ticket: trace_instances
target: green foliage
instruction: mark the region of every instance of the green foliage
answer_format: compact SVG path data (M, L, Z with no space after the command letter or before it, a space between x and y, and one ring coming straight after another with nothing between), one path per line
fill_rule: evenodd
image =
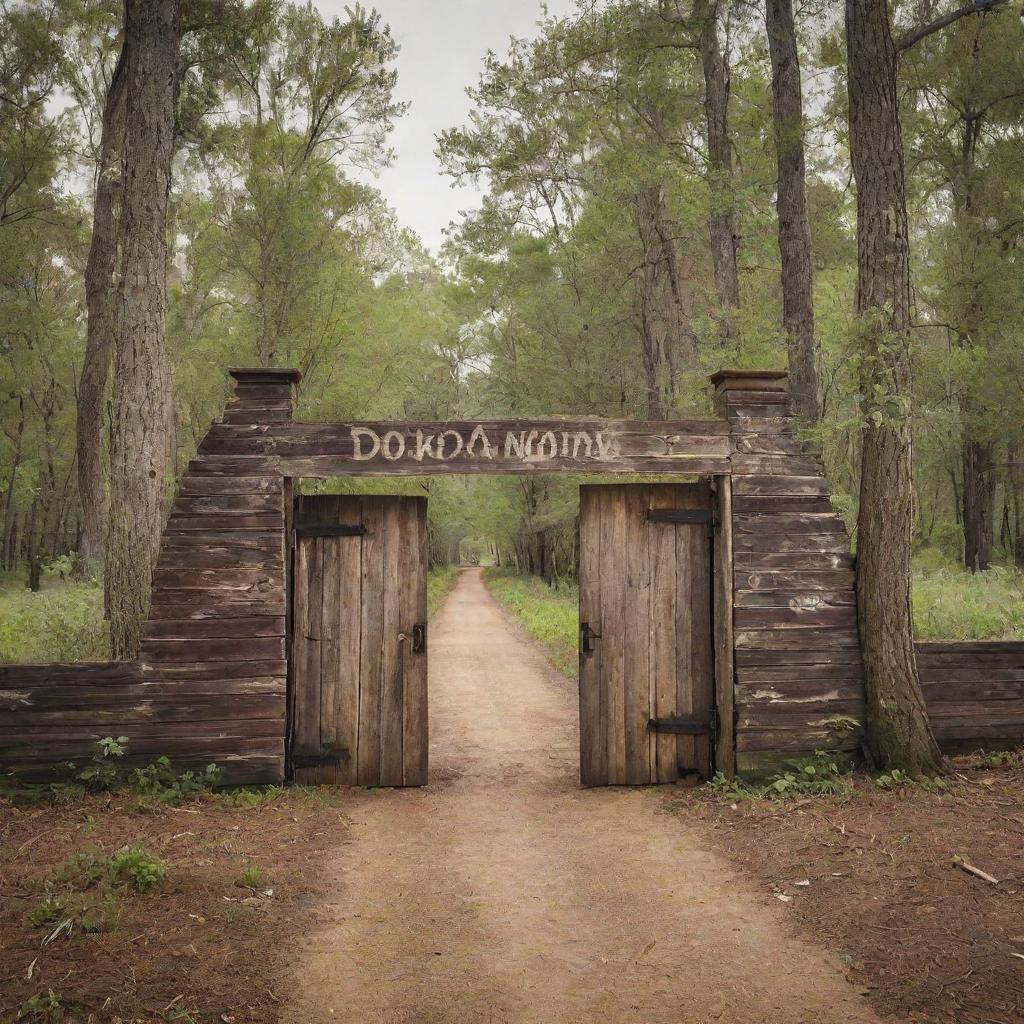
M987 571L974 573L948 568L917 572L914 579L913 602L915 636L922 640L993 640L1024 639L1024 573L1010 567L995 567Z
M160 884L165 877L166 867L159 857L138 847L125 846L110 858L110 873L113 883L127 885L140 892Z
M68 899L58 896L47 896L44 900L31 909L28 916L31 923L37 927L56 923L64 917L68 909Z
M0 663L36 663L105 660L109 651L107 625L104 620L102 587L93 582L79 583L45 580L41 591L33 593L24 586L24 579L0 580Z
M211 791L218 785L220 773L216 764L211 763L201 771L186 770L180 774L176 773L169 759L165 756L160 756L154 763L144 767L133 769L128 781L129 787L135 792L145 797L152 798L164 805L175 806L188 796L198 793Z
M720 797L733 802L752 799L766 799L781 800L804 796L842 796L850 792L851 785L839 760L833 753L817 750L812 758L790 760L784 769L770 776L764 782L757 782L737 777L730 779L718 771L711 781L710 786Z
M257 889L265 886L266 882L265 876L262 868L258 865L253 864L247 866L239 878L236 880L235 885L241 888Z
M458 567L454 565L443 565L430 568L427 584L428 617L436 615L448 594L454 585L458 577Z
M18 1010L14 1018L4 1018L5 1021L23 1022L23 1024L61 1024L65 1019L64 1011L60 995L49 989L45 995L36 995L24 1002Z
M906 789L918 789L929 793L944 794L954 788L955 783L952 779L942 776L914 776L900 769L893 769L875 776L874 783L880 789L891 791Z
M67 767L72 774L72 780L90 791L110 791L122 784L124 773L118 762L124 756L129 737L121 736L115 739L111 737L101 738L96 744L96 749L87 765L80 770L74 763L69 762Z
M231 806L249 808L259 808L273 803L279 800L290 791L283 786L277 785L269 785L261 787L242 787L222 790L217 793L218 799Z
M542 643L558 670L568 675L575 675L578 667L578 590L574 584L563 584L555 590L536 577L520 576L514 570L491 568L485 571L485 580L493 595L511 611L533 637Z

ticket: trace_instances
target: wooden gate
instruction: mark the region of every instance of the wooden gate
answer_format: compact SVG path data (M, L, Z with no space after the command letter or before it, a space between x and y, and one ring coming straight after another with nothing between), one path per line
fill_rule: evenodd
M580 495L580 767L583 786L666 783L688 776L708 778L712 765L713 695L711 564L712 495L707 483L583 486Z
M426 499L407 496L300 496L295 509L292 608L290 760L293 778L298 782L394 786L426 784L428 754L426 608Z

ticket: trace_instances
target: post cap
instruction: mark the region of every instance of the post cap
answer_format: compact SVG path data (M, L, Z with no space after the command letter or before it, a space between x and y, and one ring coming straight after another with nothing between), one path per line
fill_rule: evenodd
M756 381L764 385L768 385L772 382L779 382L784 386L788 379L788 371L784 369L720 369L709 376L711 383L717 387L721 387L735 381Z
M228 368L229 375L237 382L241 384L295 384L301 380L302 374L298 369L290 368L269 368L265 367L243 368Z

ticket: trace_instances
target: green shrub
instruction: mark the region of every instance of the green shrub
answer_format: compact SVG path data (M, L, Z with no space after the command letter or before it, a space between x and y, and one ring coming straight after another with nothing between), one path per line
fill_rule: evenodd
M141 848L125 846L110 858L110 875L112 883L127 885L140 892L160 884L165 877L166 867L159 857Z
M263 887L265 883L265 878L262 867L255 865L249 865L235 883L237 887L255 889Z
M33 908L28 915L30 922L37 927L55 923L64 917L68 910L68 899L57 896L48 896Z
M128 784L132 790L140 795L152 798L164 805L177 806L186 796L200 792L208 792L215 788L219 780L220 772L216 765L212 763L200 772L188 770L178 775L167 756L162 756L149 766L133 769Z
M27 1024L61 1024L65 1018L60 995L48 990L47 994L34 996L22 1004L13 1020Z

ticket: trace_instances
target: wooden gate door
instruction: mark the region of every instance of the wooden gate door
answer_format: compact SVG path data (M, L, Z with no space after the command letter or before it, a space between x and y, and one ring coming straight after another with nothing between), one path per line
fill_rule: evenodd
M581 486L580 497L580 771L583 786L668 783L687 776L708 778L712 763L713 689L711 554L712 495L707 484Z
M428 753L426 617L427 544L425 499L411 496L300 496L295 509L291 665L292 671L290 757L293 778L299 782L394 786L426 784Z

